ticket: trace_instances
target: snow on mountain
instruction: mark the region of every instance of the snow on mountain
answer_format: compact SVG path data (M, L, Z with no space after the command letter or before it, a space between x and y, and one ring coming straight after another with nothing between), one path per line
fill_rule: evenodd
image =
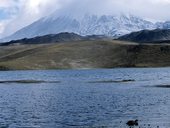
M30 38L38 36L40 36L48 34L55 34L63 32L71 32L82 35L103 35L115 37L118 37L132 32L141 30L146 29L153 29L157 28L157 25L153 23L134 16L132 15L118 15L120 16L105 15L99 16L95 15L91 15L85 14L87 15L80 17L82 18L76 18L69 16L56 16L52 15L41 19L22 29L18 31L12 35L4 39L6 41L19 39L24 38Z
M170 29L170 21L166 21L165 23L164 21L162 28L166 29Z

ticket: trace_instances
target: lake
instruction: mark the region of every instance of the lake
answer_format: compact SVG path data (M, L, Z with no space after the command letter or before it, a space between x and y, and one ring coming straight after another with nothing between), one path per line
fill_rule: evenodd
M0 71L0 128L124 128L129 127L125 124L130 120L139 120L139 126L135 127L146 128L170 128L170 87L169 89L170 81L170 68L120 68L116 69L105 69L83 70L64 70L20 71Z

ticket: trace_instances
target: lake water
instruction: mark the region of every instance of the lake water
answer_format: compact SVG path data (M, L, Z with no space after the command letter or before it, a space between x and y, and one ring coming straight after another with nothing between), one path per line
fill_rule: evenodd
M170 85L170 68L131 68L129 69L101 69L89 70L59 70L37 71L12 71L0 72L0 128L124 128L129 127L126 125L126 121L138 119L140 128L163 128L170 128L170 88L156 87L154 86ZM22 80L34 80L34 82L18 82ZM35 81L42 81L36 83Z

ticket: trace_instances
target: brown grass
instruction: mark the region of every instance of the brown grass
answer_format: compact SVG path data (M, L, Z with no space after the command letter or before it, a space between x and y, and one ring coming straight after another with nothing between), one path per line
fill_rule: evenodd
M112 40L114 41L92 41L70 42L57 44L41 45L30 45L8 46L0 47L0 70L8 70L35 69L62 69L95 68L103 68L126 67L151 67L170 66L170 45L166 44L160 45L146 44L140 45L136 43L128 42L124 42L118 41Z

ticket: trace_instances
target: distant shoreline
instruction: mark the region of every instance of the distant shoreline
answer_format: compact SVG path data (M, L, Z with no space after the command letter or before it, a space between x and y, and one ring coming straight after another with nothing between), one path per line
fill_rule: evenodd
M77 70L100 70L98 69L102 70L106 70L109 69L107 70L118 69L148 69L146 68L151 69L157 69L162 68L160 69L165 68L170 68L170 66L165 66L167 67L120 67L106 68L80 68L70 69L72 68L68 69L16 69L2 70L0 68L0 72L5 71L3 72L10 71L53 71L54 70L58 71L62 71Z

